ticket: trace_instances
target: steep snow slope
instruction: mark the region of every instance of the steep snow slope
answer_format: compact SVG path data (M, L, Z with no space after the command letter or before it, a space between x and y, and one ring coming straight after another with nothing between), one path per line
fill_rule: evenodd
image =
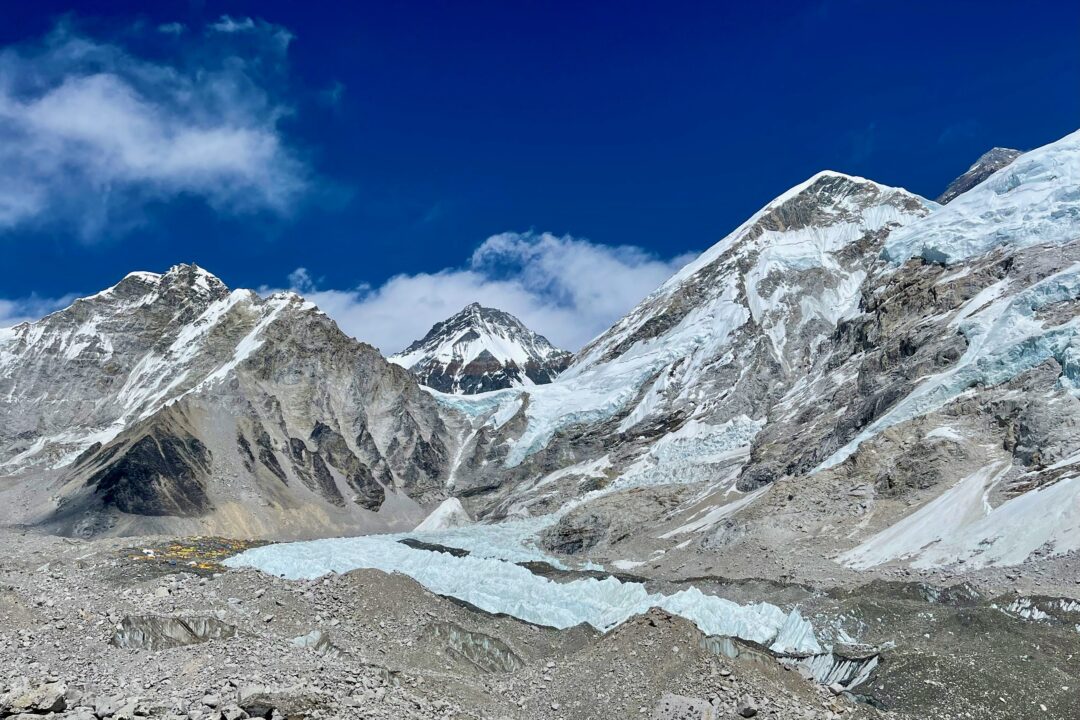
M871 273L862 290L862 313L842 321L820 365L827 371L792 389L756 438L741 484L795 479L809 487L847 485L857 492L859 525L836 542L842 547L849 538L863 541L840 559L858 569L896 560L930 568L962 563L969 568L1022 563L1032 557L1053 558L1080 548L1076 519L1080 511L1080 401L1078 397L1080 309L1080 133L1025 154L929 217L894 231L885 242L884 257L892 261Z
M668 281L607 332L584 348L557 381L547 386L505 391L482 399L436 397L472 419L452 469L453 487L472 516L480 519L559 512L557 524L543 531L550 548L620 558L672 552L683 562L723 546L734 558L783 541L802 545L809 557L833 556L882 532L882 539L844 557L859 567L896 560L941 565L966 560L970 567L1020 562L1036 551L1049 558L1077 546L1074 523L1080 496L1072 479L1080 469L1080 407L1076 337L1080 314L1080 137L1079 132L1015 160L944 207L863 179L824 172L785 193ZM889 528L951 488L959 478L974 478L986 502L949 528L941 520L956 503L948 499L890 533ZM1040 512L1048 521L1037 533L1020 529ZM916 552L931 527L936 550ZM998 463L990 483L979 469Z
M706 327L685 320L692 310L707 303L730 311L730 322L723 325L719 337L710 338L715 344L723 344L726 334L750 318L768 332L778 355L782 355L783 333L779 322L798 308L800 321L821 317L829 322L856 310L857 287L867 268L850 266L851 255L861 254L857 243L875 242L894 229L923 217L936 205L904 190L886 187L868 180L826 170L780 195L736 230L679 271L613 327L583 349L575 359L574 370L579 370L629 354L642 352L656 337L674 338L679 342L700 343ZM818 290L822 297L792 298L791 287L805 271L824 271Z
M458 394L469 394L513 387L524 387L551 382L569 363L571 354L553 347L547 339L529 330L520 320L505 312L472 303L450 318L437 324L420 340L413 343L403 352L390 356L389 360L412 371L423 384L443 392Z
M983 182L991 175L1012 162L1023 153L1013 149L996 147L985 153L963 174L954 180L936 201L942 205L947 204L957 197Z
M1055 142L1024 154L923 222L891 235L884 252L893 263L902 263L913 257L920 256L931 262L953 263L986 253L996 247L1005 246L1015 250L1035 244L1059 244L1077 241L1080 229L1080 130Z
M840 556L841 561L854 567L864 569L894 560L907 560L916 568L939 567L964 562L970 567L1019 564L1041 549L1054 556L1080 550L1080 477L1075 475L1063 478L1049 487L1039 488L1006 500L995 508L987 498L1008 468L1003 463L981 468L920 509Z
M1051 359L1062 367L1061 385L1074 392L1080 379L1080 346L1077 341L1080 318L1074 310L1064 315L1043 313L1044 309L1065 306L1080 298L1080 263L1073 261L1024 283L1005 277L979 292L950 318L947 327L961 332L967 341L967 350L954 367L925 379L907 396L826 461L821 468L831 467L847 458L858 444L891 426L941 407L972 386L996 386ZM1044 246L1075 245L1080 239L1080 130L1059 141L1030 152L927 219L892 235L886 243L885 255L897 264L916 256L950 265L1000 249L1012 253L1037 244Z
M164 274L133 273L115 286L38 321L15 327L0 337L0 473L19 479L2 487L13 508L6 522L39 523L70 533L209 532L249 536L292 537L356 530L412 527L425 513L418 504L441 500L453 435L431 399L404 370L386 362L375 349L347 338L327 316L295 294L283 293L264 299L247 290L230 291L216 278L196 266L176 266Z
M501 397L501 409L489 413L463 458L462 475L471 478L465 489L499 484L498 474L520 466L522 475L558 469L552 456L593 454L577 440L576 449L557 439L581 431L590 436L589 444L609 445L625 458L611 471L636 482L662 481L676 465L683 480L727 474L722 468L740 464L771 406L811 366L818 346L830 336L839 320L858 311L859 287L890 231L925 216L934 205L908 192L833 172L821 173L783 194L649 296L615 326L584 348L556 383ZM674 441L680 431L707 441ZM642 454L652 442L672 450Z

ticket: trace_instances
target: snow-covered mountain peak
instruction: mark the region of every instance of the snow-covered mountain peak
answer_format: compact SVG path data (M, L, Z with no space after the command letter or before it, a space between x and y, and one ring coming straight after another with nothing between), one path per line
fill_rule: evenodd
M526 390L528 398L506 393L487 423L513 436L503 462L509 468L558 455L557 445L589 423L589 441L603 445L606 437L632 455L629 447L665 436L633 472L646 476L659 456L680 457L681 477L722 476L746 451L787 389L805 380L841 321L857 314L864 281L877 266L884 239L895 229L929 215L938 205L906 191L834 171L819 173L774 199L721 241L683 268L576 356L573 365L552 384ZM711 439L697 450L698 437Z
M99 305L103 303L144 304L164 299L170 302L182 301L186 298L197 301L218 299L228 294L228 287L213 274L194 264L177 264L164 273L141 271L131 272L116 284L106 289L75 302L94 302Z
M951 183L937 200L941 204L946 204L984 181L992 174L1016 160L1022 154L1019 150L999 147L995 147L985 153L960 176Z
M554 347L546 338L531 331L518 319L508 313L473 302L451 317L434 325L424 337L388 359L414 372L423 384L445 392L467 394L505 388L526 386L550 382L569 362L570 354Z
M1005 246L1017 248L1039 244L1059 245L1075 241L1080 232L1080 130L1057 141L1023 154L953 200L925 221L891 235L885 247L886 257L898 264L918 255L931 262L951 263L985 253L996 247Z
M823 171L778 196L718 243L680 270L611 329L585 347L577 356L573 370L613 358L672 329L675 325L704 313L715 320L719 306L730 308L728 330L733 330L748 318L766 326L774 324L764 316L784 304L797 304L804 319L817 314L832 323L851 310L868 263L889 231L928 215L937 204L902 189L833 171ZM797 277L808 273L831 276L820 290L831 293L824 304L815 304L796 297ZM696 333L689 333L688 340L700 336ZM722 340L709 331L714 342Z
M55 396L76 407L87 388L109 388L109 394L81 413L76 428L67 428L62 413L49 420L56 432L39 436L39 443L10 454L4 464L10 469L40 463L60 467L93 442L105 442L131 423L155 411L184 394L224 379L262 343L262 332L281 315L313 307L298 297L272 297L264 300L249 290L230 291L220 279L195 265L175 265L164 273L132 272L106 290L75 300L71 305L34 322L24 323L0 334L0 394L12 403L32 401L60 405ZM5 450L5 438L0 438L0 451Z
M265 512L271 497L291 512L285 523L333 523L352 527L412 525L423 515L408 496L390 504L394 509L381 519L374 516L389 495L402 490L417 496L442 486L445 424L434 417L435 403L405 372L390 366L375 349L349 338L324 314L294 292L281 292L265 298L247 289L229 290L219 279L195 265L178 265L163 273L133 272L111 287L39 320L0 333L0 477L63 478L65 504L59 513L54 501L24 511L64 527L66 531L90 534L111 528L118 512L135 524L143 517L197 518L219 529L235 526L240 511L248 528L273 527L279 520Z

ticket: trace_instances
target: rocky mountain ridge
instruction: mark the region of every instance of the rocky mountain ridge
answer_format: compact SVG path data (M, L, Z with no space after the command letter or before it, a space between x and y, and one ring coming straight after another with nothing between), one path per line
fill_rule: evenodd
M1002 502L1051 484L1067 495L1074 438L1070 423L1050 427L1047 416L1073 412L1075 199L1069 189L1077 172L1077 134L1021 156L944 207L902 190L837 172L822 172L781 195L672 278L577 354L555 381L468 368L479 359L566 362L569 358L507 314L472 304L394 359L451 391L487 390L489 382L521 383L472 396L421 390L408 372L342 334L327 317L297 295L233 291L196 266L179 266L164 274L134 273L115 286L42 320L0 333L0 464L20 522L84 534L228 527L236 533L291 536L412 527L443 499L454 495L468 518L551 517L545 543L578 551L611 545L622 522L657 529L648 547L664 549L689 527L700 545L733 517L748 518L791 482L813 494L837 483L856 483L868 530L905 513L895 498L933 498L947 475L990 486ZM829 533L816 539L825 552L854 552L861 531L840 539ZM1024 542L1073 543L1067 527L1056 525ZM1000 439L1001 457L974 451L980 433ZM646 510L635 506L643 487L659 505ZM1008 394L1018 385L1040 389L1019 399ZM829 526L833 518L815 511L807 522ZM914 465L903 456L912 449L924 462ZM770 527L746 522L750 536ZM962 423L945 418L967 406Z
M1023 152L1008 148L995 147L985 153L963 174L953 181L936 201L941 204L947 204L960 195L981 183L997 171L1013 162Z
M723 546L727 552L750 552L750 544L800 543L808 551L854 563L1017 564L1039 553L1060 557L1080 546L1075 508L1080 438L1080 407L1077 403L1078 245L1080 238L1080 132L1023 155L944 207L897 189L835 173L822 173L782 195L683 270L582 351L555 384L505 393L484 403L454 402L475 419L452 476L471 516L493 518L556 513L558 524L544 532L549 547L632 563L652 552L703 564L702 551ZM796 514L803 531L774 523L778 513ZM1035 524L1032 518L1049 513L1057 520ZM970 514L961 519L948 514L961 506Z
M529 330L520 320L506 312L472 303L451 317L434 325L423 338L414 342L402 352L389 357L390 361L408 369L425 385L441 392L456 394L472 394L494 390L550 383L570 363L571 353L556 348L544 337Z
M344 530L382 529L414 525L424 514L418 503L440 499L452 435L433 401L405 371L385 361L375 349L346 337L328 317L294 293L279 293L265 299L248 290L229 291L216 277L193 265L179 265L162 274L133 273L114 286L36 322L1 331L0 346L0 472L19 481L3 487L15 510L9 520L80 534L186 530L255 536L308 536Z

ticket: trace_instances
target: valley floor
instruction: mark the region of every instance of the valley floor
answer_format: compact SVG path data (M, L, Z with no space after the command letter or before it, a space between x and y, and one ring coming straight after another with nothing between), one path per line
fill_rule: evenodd
M87 718L242 718L246 716L348 718L685 718L1076 718L1080 673L1080 609L1053 597L1017 595L1006 601L967 585L946 589L911 578L817 587L768 579L657 577L648 581L649 590L668 592L689 585L739 602L768 601L789 609L796 604L822 634L847 632L880 649L882 660L871 679L850 694L837 695L747 644L735 660L706 650L703 635L691 622L655 609L639 614L604 635L586 625L557 630L483 612L469 604L434 595L408 577L365 568L312 580L291 580L219 563L248 544L216 539L122 538L87 542L4 529L0 538L0 716L27 714ZM566 573L534 565L534 571L557 577ZM180 644L212 635L205 643Z

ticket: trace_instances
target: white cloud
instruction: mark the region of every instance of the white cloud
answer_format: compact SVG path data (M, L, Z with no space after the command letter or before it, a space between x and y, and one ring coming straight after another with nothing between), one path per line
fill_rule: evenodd
M282 28L252 21L246 42L238 45L226 37L176 41L177 54L169 62L151 61L130 54L118 45L89 37L62 23L41 42L8 47L0 51L0 231L27 225L74 226L85 239L139 223L146 204L184 195L201 197L217 210L230 213L289 212L307 188L306 166L288 147L277 124L289 111L273 90L283 84L284 52Z
M298 267L288 275L289 288L301 293L314 291L316 284L306 268Z
M256 25L253 19L249 17L235 19L228 15L223 15L218 21L209 25L210 31L225 33L249 32L256 30Z
M218 21L209 25L207 29L212 33L234 34L241 33L261 33L272 38L284 51L291 42L294 36L285 28L260 20L256 20L250 17L235 19L228 15L223 15Z
M394 276L377 288L365 286L350 290L319 289L307 269L299 268L290 275L290 286L314 302L350 334L381 349L385 354L395 353L422 336L434 325L474 301L509 312L560 347L575 350L603 331L694 256L685 254L665 261L637 247L600 245L587 240L544 233L506 233L493 236L478 247L466 265L437 272Z
M57 298L44 298L34 295L25 298L9 300L0 298L0 328L6 328L25 322L33 322L50 313L68 306L76 299L76 295L72 294Z

